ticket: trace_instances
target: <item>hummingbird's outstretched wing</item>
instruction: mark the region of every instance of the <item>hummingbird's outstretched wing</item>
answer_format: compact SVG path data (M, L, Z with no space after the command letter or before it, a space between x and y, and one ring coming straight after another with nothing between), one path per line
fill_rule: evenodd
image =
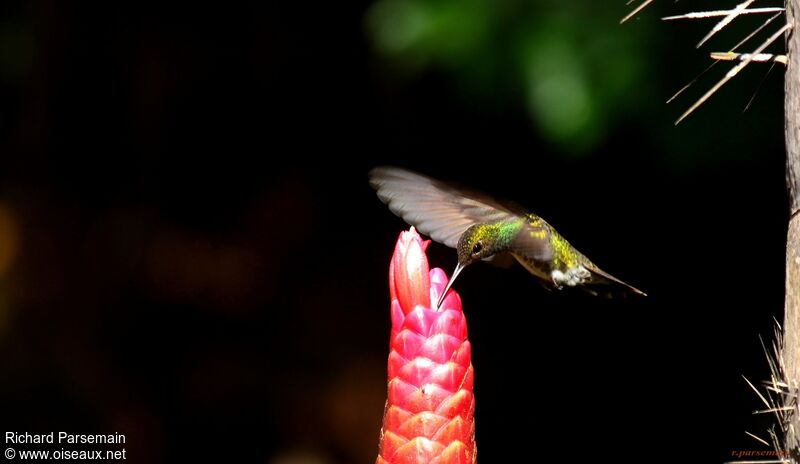
M519 214L493 200L480 194L460 189L411 171L395 167L376 167L369 172L370 185L377 190L378 197L396 214L415 227L422 233L429 236L434 240L455 249L460 236L473 224L484 222L491 222L516 218Z

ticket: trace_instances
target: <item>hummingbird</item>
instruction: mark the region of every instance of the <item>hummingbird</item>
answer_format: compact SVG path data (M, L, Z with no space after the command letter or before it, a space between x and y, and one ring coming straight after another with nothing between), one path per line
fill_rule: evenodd
M499 256L510 255L539 280L547 288L579 287L594 295L635 294L646 296L644 292L603 271L575 248L548 223L540 217L512 204L502 204L481 193L466 190L403 168L383 166L372 169L369 173L369 184L376 189L378 197L397 215L432 239L457 250L458 262L452 276L437 303L439 307L456 278L469 265L481 260L490 261Z

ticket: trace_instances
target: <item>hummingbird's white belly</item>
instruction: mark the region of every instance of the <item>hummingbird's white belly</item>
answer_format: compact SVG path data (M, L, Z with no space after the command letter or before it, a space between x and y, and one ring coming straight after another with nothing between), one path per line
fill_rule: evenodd
M572 287L583 284L591 278L591 272L581 265L568 269L565 273L558 270L553 270L551 273L551 277L554 283L560 286L566 285Z
M513 254L517 261L525 267L528 271L544 280L549 280L557 287L569 286L573 287L584 284L592 278L591 272L582 265L578 265L563 271L556 269L550 270L547 262L538 262L531 259L527 259L516 254Z

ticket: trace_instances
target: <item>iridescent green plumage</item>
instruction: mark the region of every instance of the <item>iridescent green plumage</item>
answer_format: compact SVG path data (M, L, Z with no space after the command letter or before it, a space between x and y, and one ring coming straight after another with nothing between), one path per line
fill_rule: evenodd
M450 281L450 285L463 268L476 261L491 259L497 255L510 254L534 275L551 287L578 286L594 294L629 293L644 294L644 293L604 272L576 249L542 218L513 207L503 205L483 195L454 188L441 182L404 169L392 167L379 167L370 171L370 183L377 191L379 197L396 214L436 241L456 249L458 253L458 265Z

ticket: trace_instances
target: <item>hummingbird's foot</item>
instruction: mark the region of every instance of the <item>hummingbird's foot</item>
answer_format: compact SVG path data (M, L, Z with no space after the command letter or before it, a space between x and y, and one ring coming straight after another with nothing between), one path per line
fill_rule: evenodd
M552 290L558 289L552 281L549 285L546 280L540 280L539 282L542 288L549 292L554 291Z

